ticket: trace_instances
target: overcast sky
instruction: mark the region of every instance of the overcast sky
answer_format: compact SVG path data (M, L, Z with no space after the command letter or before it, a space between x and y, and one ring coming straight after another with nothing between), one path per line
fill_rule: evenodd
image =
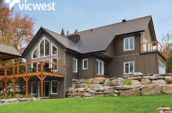
M91 28L97 27L114 23L119 22L123 19L132 19L145 16L152 15L156 33L159 40L162 35L164 35L168 32L172 32L172 0L27 0L29 4L30 3L48 3L55 2L55 6L56 10L54 11L22 11L16 6L15 5L15 10L23 15L28 15L34 19L35 21L34 30L35 34L37 30L42 26L57 32L60 32L63 27L65 31L69 30L70 33L75 31L75 29L78 29L78 31L85 30Z

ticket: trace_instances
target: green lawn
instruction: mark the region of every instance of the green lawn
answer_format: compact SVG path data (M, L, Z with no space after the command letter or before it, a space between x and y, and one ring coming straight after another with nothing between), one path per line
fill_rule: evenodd
M172 106L172 95L156 95L152 96L144 96L124 97L98 97L94 98L70 99L54 99L44 100L33 102L28 102L13 104L5 105L1 105L0 108L0 113L156 113L156 109L161 106Z

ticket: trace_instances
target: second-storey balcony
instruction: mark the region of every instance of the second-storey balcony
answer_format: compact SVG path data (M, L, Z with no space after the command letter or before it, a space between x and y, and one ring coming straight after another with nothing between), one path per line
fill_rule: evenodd
M158 52L166 59L167 59L169 54L166 48L163 46L157 41L152 41L154 42L147 42L141 43L141 53L157 52Z

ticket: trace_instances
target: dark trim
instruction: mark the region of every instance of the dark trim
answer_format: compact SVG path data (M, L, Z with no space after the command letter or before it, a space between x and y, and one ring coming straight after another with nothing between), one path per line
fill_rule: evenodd
M21 57L21 55L16 55L8 53L2 52L0 52L0 53L9 55L19 57Z

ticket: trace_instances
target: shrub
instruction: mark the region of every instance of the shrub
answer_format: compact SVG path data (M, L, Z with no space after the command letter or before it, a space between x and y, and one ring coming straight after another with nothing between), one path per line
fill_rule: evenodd
M127 80L124 80L123 84L126 85L132 85L132 81L129 79L125 79Z

